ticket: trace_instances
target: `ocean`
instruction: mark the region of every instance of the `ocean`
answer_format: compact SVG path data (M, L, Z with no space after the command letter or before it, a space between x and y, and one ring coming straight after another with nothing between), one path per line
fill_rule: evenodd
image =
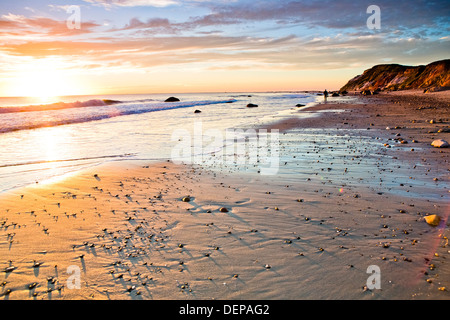
M198 134L195 129L201 126L202 134L210 132L221 132L224 139L222 146L226 145L226 131L235 128L248 128L260 126L298 113L297 103L308 106L314 105L320 98L316 93L300 92L279 92L251 93L215 93L115 95L75 96L60 97L54 100L41 103L38 99L28 98L0 98L0 192L46 180L110 161L134 160L159 161L173 158L173 151L185 137L180 137L180 132ZM170 96L176 96L180 101L176 102L164 102ZM257 104L258 108L246 108L248 103Z

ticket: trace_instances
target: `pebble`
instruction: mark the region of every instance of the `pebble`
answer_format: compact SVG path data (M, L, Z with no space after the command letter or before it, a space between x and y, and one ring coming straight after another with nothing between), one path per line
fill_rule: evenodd
M425 216L425 218L424 218L427 223L432 226L435 226L439 225L440 221L440 217L437 215L427 215L429 216Z
M16 267L11 266L10 267L6 267L4 271L4 272L8 273L13 271L15 268Z
M36 287L37 285L37 283L35 282L31 284L27 287L30 289L30 290Z

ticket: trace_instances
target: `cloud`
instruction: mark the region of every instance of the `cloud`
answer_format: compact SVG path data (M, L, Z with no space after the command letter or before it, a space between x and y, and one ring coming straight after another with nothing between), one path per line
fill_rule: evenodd
M407 3L400 0L398 7L383 0L378 1L382 11L382 29L378 31L368 30L366 26L368 1L254 1L250 4L245 1L200 2L196 4L191 0L190 5L203 7L192 16L172 16L170 9L158 10L161 16L149 18L147 9L140 17L125 17L120 26L108 30L95 22L82 22L82 30L68 30L66 22L44 17L30 17L9 13L0 17L1 56L12 65L20 57L39 59L53 57L65 60L71 68L103 73L124 71L140 73L159 67L184 69L183 67L220 70L258 70L263 69L292 71L333 69L364 68L387 61L404 64L424 64L449 56L448 28L442 20L445 10L438 10L439 1L429 4L422 1L416 1L424 7L399 7ZM176 3L176 1L84 0L92 4L113 7L119 7ZM129 11L116 11L115 15ZM133 10L133 16L139 10Z
M141 6L160 7L164 7L176 4L178 4L178 1L172 0L83 0L86 2L96 5L100 5L106 8L119 7L136 7Z
M57 36L63 36L78 35L93 32L94 28L101 26L94 22L87 21L82 23L81 29L68 29L66 20L61 21L43 17L37 17L29 18L22 15L17 15L10 13L9 14L0 16L0 35L5 37L14 35L18 36L45 35L46 37ZM3 39L7 41L7 38Z
M143 34L143 33L147 34L151 33L152 34L172 34L176 33L180 30L177 25L172 23L166 18L156 18L148 19L145 23L137 18L132 18L124 27L111 29L110 31L117 31L136 30Z
M212 26L252 22L273 21L283 24L290 24L295 23L312 28L321 27L332 29L344 29L349 28L366 29L366 21L369 16L366 12L367 7L374 1L362 0L363 1L346 0L335 1L329 0L312 1L308 0L299 0L297 1L241 1L230 3L209 4L211 13L193 18L188 22L191 27L198 26ZM447 0L432 1L419 0L415 1L403 0L396 1L384 0L377 0L376 3L381 9L382 28L392 30L400 28L427 28L434 27L438 28L444 25L448 26L449 5Z

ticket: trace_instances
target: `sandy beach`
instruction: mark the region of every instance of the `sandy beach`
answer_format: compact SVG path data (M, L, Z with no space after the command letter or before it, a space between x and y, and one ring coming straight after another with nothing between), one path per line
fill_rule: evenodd
M117 161L0 194L0 299L22 299L143 299L272 299L450 299L450 279L448 234L449 196L449 148L434 148L429 144L436 139L449 140L450 91L424 94L420 91L399 91L364 97L353 95L335 98L311 108L299 110L289 118L274 122L264 128L281 130L282 167L277 175L268 176L222 166L175 164L170 161L146 163L142 161ZM367 288L370 265L380 269L380 289ZM441 218L438 226L431 226L424 220L427 215L437 215Z

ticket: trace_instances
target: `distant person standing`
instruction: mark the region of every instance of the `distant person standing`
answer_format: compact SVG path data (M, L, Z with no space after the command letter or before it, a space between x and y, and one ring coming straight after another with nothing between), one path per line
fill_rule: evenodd
M324 99L326 102L328 95L328 91L325 89L324 93L323 91Z

